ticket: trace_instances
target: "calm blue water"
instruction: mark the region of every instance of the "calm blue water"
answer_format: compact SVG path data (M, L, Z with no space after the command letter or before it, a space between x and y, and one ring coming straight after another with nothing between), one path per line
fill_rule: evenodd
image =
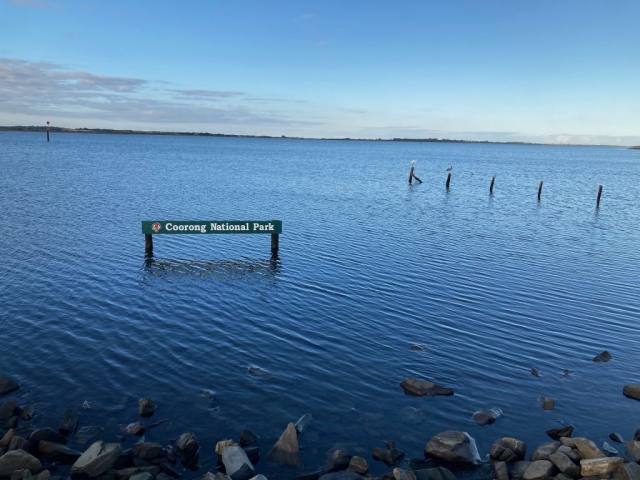
M154 419L170 419L145 437L165 444L184 431L194 431L202 446L199 476L215 467L214 443L250 428L260 435L263 456L288 423L309 412L315 419L301 438L306 471L324 463L326 451L337 442L368 458L375 473L389 470L369 457L371 448L393 438L409 457L419 457L430 436L445 429L467 430L476 440L482 456L500 435L516 436L531 445L544 441L544 429L559 427L557 420L574 423L577 434L601 441L613 430L629 438L640 425L629 420L640 415L640 403L622 397L623 384L640 382L640 227L640 152L618 148L396 143L59 134L47 145L42 134L1 132L0 139L1 373L21 380L20 403L36 403L36 426L55 426L64 408L80 408L81 424L107 427L101 438L113 441L121 426L137 420L137 401L149 395L160 405ZM141 219L270 219L283 220L279 261L269 261L269 236L155 236L155 258L145 262ZM426 378L455 389L454 397L408 398L397 384L406 376ZM499 406L505 413L493 426L478 427L469 419L477 409ZM258 471L276 479L296 473L261 462ZM408 187L409 160L418 159L416 173L425 183ZM544 394L556 400L556 410L543 412L535 399ZM606 348L613 356L611 363L595 364L590 359ZM454 166L450 193L445 192L446 166ZM598 184L605 186L599 212L595 207ZM265 370L268 375L249 375L250 365ZM536 198L539 180L545 180L540 204ZM494 196L487 195L492 175L496 175ZM411 344L425 344L425 351L410 351ZM200 394L203 389L215 392L213 401ZM93 406L86 412L79 407L85 399ZM530 375L533 365L541 371L540 379Z

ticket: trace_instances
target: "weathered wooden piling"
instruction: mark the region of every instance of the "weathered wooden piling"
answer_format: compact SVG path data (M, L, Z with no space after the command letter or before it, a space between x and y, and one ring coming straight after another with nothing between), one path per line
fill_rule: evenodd
M153 253L153 235L151 234L145 234L145 254L149 254Z
M540 181L538 192L538 200L539 202L541 198L541 194L543 186L543 181Z
M410 170L409 178L409 182L410 186L412 183L412 179L415 178L419 183L423 183L422 182L414 173L414 167L412 166Z
M450 174L449 172L447 177L446 184L446 190L448 191L450 187L451 172Z
M51 122L47 121L47 126L46 130L47 142L51 141L50 140L50 123Z
M271 233L271 251L272 257L276 257L278 255L279 245L279 234L275 233Z
M597 197L597 208L599 208L600 201L602 193L603 186L601 185L599 185Z
M493 176L490 184L490 195L492 195L495 181L495 176Z

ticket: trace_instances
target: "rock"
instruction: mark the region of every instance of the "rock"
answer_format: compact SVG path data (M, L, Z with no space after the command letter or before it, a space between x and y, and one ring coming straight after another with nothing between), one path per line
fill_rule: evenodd
M19 388L19 383L6 377L0 376L0 395L5 395L14 391Z
M553 410L555 407L555 402L551 399L548 397L542 396L538 398L538 402L541 407L545 410Z
M488 425L494 423L502 414L502 410L494 407L490 409L485 409L475 412L472 417L477 424L481 426Z
M33 419L34 414L35 410L35 406L33 405L29 405L25 407L18 407L18 414L19 418L25 421L29 421Z
M548 442L537 447L532 454L531 461L548 460L550 456L557 451L561 444L557 440L552 442Z
M593 362L607 362L612 359L612 357L609 352L605 350L599 354L593 357Z
M393 471L393 476L395 480L416 480L416 476L413 471L409 470L406 470L398 468L394 468Z
M242 430L242 431L240 435L240 445L243 446L248 446L258 442L259 441L259 437L252 432L251 430L246 429Z
M428 396L443 395L447 396L454 395L454 391L452 389L439 386L433 382L425 380L406 377L400 384L406 395L417 396Z
M411 458L409 461L409 468L414 471L418 470L434 468L436 467L436 462L431 459Z
M256 446L252 446L254 447L244 447L243 449L245 452L250 461L254 466L258 464L260 459L260 448Z
M640 465L636 463L625 463L620 470L614 472L612 477L616 480L640 480Z
M0 408L0 422L4 422L17 415L17 404L16 400L6 400Z
M33 478L32 477L31 473L27 470L17 470L12 473L10 477L11 480L30 480Z
M146 472L153 476L157 475L160 471L160 467L156 466L146 467L142 468L136 467L127 468L120 470L116 470L114 473L114 480L129 480L133 476L140 473Z
M553 477L556 480L574 480L573 478L568 475L561 473L560 473Z
M602 458L590 458L581 460L580 464L582 476L586 477L589 476L597 476L600 478L607 478L610 473L622 467L624 460L622 457L606 457Z
M602 447L602 451L604 452L607 457L614 457L619 455L619 454L618 450L608 443L609 442L604 441Z
M613 441L617 443L623 443L624 441L620 434L613 432L609 434L609 438Z
M328 458L323 468L323 472L328 473L345 470L347 469L351 460L352 456L345 451L340 449L337 449L330 453Z
M9 444L8 451L19 450L23 450L29 453L34 453L34 450L36 450L36 445L21 437L14 435Z
M142 422L138 421L138 422L128 424L125 428L126 433L133 435L140 436L144 435L145 429L145 428Z
M319 480L364 480L361 476L355 472L351 471L341 471L339 472L335 472L322 475L319 478Z
M296 467L302 467L303 465L299 455L299 446L297 436L297 432L294 423L290 422L285 430L278 440L271 449L266 457L267 461L286 464Z
M259 474L249 479L252 480L269 480L264 475L260 474Z
M451 471L443 467L438 467L436 468L432 468L415 470L414 473L417 480L456 480L456 478Z
M524 459L526 453L527 447L525 443L514 438L508 437L502 437L494 442L490 450L490 455L493 460L504 461L508 463L511 462Z
M500 462L495 462L493 466L494 468L494 478L497 480L509 480L509 476L507 466L505 462L503 461L498 461Z
M307 472L299 474L295 477L295 480L318 480L321 475L322 475L322 471L316 471L314 472Z
M3 449L9 446L14 434L14 429L9 429L5 434L0 441L0 449Z
M156 476L155 480L168 480L171 478L176 479L180 479L182 475L168 463L160 463L159 466L162 472ZM168 478L162 478L164 477L170 477Z
M623 387L623 393L626 397L631 398L636 400L640 400L640 385L627 385Z
M184 465L193 465L197 463L199 450L200 448L197 439L193 433L182 433L175 442L175 447L180 459Z
M625 443L625 459L629 462L633 462L637 463L640 462L640 441L630 440Z
M547 435L554 440L558 440L562 437L571 437L571 435L574 430L574 426L569 425L561 428L557 428L548 430L546 432Z
M146 397L141 399L139 403L139 412L141 416L145 417L149 417L153 415L157 408L157 406L151 398Z
M0 457L0 477L10 477L16 470L27 470L32 474L36 474L41 472L43 468L41 462L37 458L23 450L14 450L6 453Z
M373 449L372 455L374 460L381 461L388 466L393 465L406 454L396 447L394 442L387 442L388 449L381 448L377 447Z
M97 441L92 444L78 459L73 465L71 469L71 477L83 477L96 478L106 472L113 467L123 452L122 446L118 443L106 443L103 441Z
M18 423L18 418L20 418L16 415L14 415L7 420L3 422L0 422L0 430L4 430L9 429L16 428Z
M221 472L217 472L213 477L212 480L231 480L231 477L226 474Z
M527 461L518 461L509 466L508 467L509 475L512 480L518 479L522 479L524 474L531 464L533 462Z
M151 475L151 473L144 471L139 473L135 474L130 477L130 480L151 480L153 479L153 475Z
M556 452L549 456L549 460L564 474L571 476L573 478L580 478L580 467L573 462L568 456L561 452Z
M531 371L532 375L536 377L540 377L540 373L538 369L534 367L532 367L530 371Z
M425 458L432 458L460 466L473 467L480 465L482 462L479 456L475 441L468 433L450 430L436 434L431 439L425 447Z
M234 441L230 439L226 440L224 440L217 442L215 449L215 453L220 457L222 456L222 452L225 447L230 446L237 446L238 444Z
M522 479L525 480L545 480L548 478L553 476L555 471L555 466L551 461L547 460L538 460L532 462L524 473Z
M234 480L248 480L254 476L254 471L253 466L242 448L238 446L226 446L222 452L222 461L225 467L226 473Z
M312 414L308 413L306 414L305 414L295 423L295 427L298 434L302 433L307 426L308 426L312 419Z
M634 437L633 439L637 441L640 441L640 429L639 429L634 432Z
M578 451L570 447L563 445L561 445L558 449L557 451L564 454L576 464L579 464L581 457Z
M560 441L563 446L567 446L571 448L575 448L575 444L576 438L566 437L562 437L561 436ZM581 437L576 437L579 438Z
M347 468L348 471L353 471L363 476L367 474L369 468L368 464L364 458L357 456L353 456L350 460L349 464Z
M59 433L66 435L70 435L76 432L78 422L78 416L76 412L72 410L65 410L65 411L58 427Z
M157 457L161 456L163 452L163 448L161 444L153 442L139 442L133 447L132 451L133 455L141 459L148 461Z
M59 444L66 445L67 441L66 437L56 432L51 428L43 428L41 429L37 429L32 432L29 438L29 441L36 445L42 440Z
M604 453L597 447L595 443L588 439L581 437L575 439L575 447L578 451L583 459L600 458L605 457Z
M38 444L38 452L57 463L66 464L72 464L83 454L64 445L44 440L41 440Z
M410 346L410 350L415 351L424 351L426 346L418 344L414 344Z

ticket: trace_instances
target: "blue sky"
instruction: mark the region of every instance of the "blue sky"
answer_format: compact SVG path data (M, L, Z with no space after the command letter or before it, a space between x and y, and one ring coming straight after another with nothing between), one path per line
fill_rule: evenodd
M0 0L0 125L42 124L47 120L58 126L190 131L239 134L366 138L425 137L564 143L640 144L640 1L634 0L384 1L128 1Z

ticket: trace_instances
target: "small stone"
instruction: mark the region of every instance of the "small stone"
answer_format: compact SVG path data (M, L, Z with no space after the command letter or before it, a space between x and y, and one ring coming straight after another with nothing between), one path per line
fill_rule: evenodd
M561 428L557 428L548 430L546 432L547 435L554 440L558 440L562 437L571 437L571 435L574 430L574 426L569 425Z
M413 351L421 351L425 350L425 349L424 345L414 344L410 346L410 349Z
M145 417L149 417L153 415L157 408L157 406L151 398L146 397L141 399L139 403L139 412L141 416Z
M0 395L5 395L14 391L19 388L19 383L6 377L0 376Z
M624 443L624 441L620 434L613 432L609 434L609 438L613 441L617 443Z
M621 457L605 457L603 458L594 458L584 459L580 461L581 472L583 477L592 476L596 476L600 478L607 478L610 473L620 468L624 463L624 459Z
M575 447L581 455L582 459L586 459L599 458L605 457L604 453L597 447L595 443L588 439L584 438L575 438Z
M183 464L187 466L196 464L198 459L199 447L198 441L193 433L183 433L177 438L175 445L178 454Z
M400 384L406 395L417 396L431 396L440 395L449 396L454 395L453 389L442 387L430 381L408 377L407 376Z
M28 405L28 406L17 409L19 410L18 415L21 419L25 421L29 421L33 419L34 414L35 410L35 406L33 405Z
M525 480L545 480L548 478L553 476L555 470L555 466L551 461L547 460L538 460L532 462L524 473L522 479Z
M398 468L394 468L393 471L393 476L395 480L416 480L416 476L413 471L409 470L406 470Z
M502 410L496 407L489 409L485 409L475 412L472 417L477 424L481 426L492 424L502 415Z
M78 416L76 412L72 410L65 410L64 414L58 427L59 433L66 435L70 435L76 432L78 422Z
M323 472L328 473L345 470L347 469L351 460L352 456L345 451L340 449L337 449L331 452L323 468Z
M618 450L608 443L609 442L604 441L602 447L602 451L604 452L607 457L614 457L619 455L619 454Z
M240 438L240 445L243 446L248 446L256 443L259 441L259 437L252 432L251 430L245 429L241 431Z
M542 396L538 398L538 402L541 407L545 410L553 410L555 407L555 402L551 399L550 398L545 396Z
M278 463L287 464L296 467L302 467L303 465L299 455L299 445L297 437L297 432L294 423L290 422L283 433L267 454L267 461Z
M468 433L449 430L434 435L425 447L425 458L431 458L458 465L468 467L475 467L482 463L474 440Z
M353 471L361 475L366 475L369 468L368 464L364 458L357 456L353 456L350 460L347 470L349 471Z
M612 359L612 357L609 352L605 350L599 354L593 357L593 362L607 362Z
M138 422L128 424L125 428L126 433L133 435L140 436L144 435L145 429L145 428L142 422L138 421Z
M530 371L531 371L532 375L536 377L540 377L540 373L538 369L534 367L532 367Z
M640 400L640 385L627 385L623 387L623 393L626 397L631 398L636 400Z
M298 434L300 434L304 431L311 421L313 417L312 418L312 414L308 413L302 416L295 424L295 428Z
M548 460L551 455L557 451L561 444L557 440L552 442L548 442L539 446L532 454L531 461Z

